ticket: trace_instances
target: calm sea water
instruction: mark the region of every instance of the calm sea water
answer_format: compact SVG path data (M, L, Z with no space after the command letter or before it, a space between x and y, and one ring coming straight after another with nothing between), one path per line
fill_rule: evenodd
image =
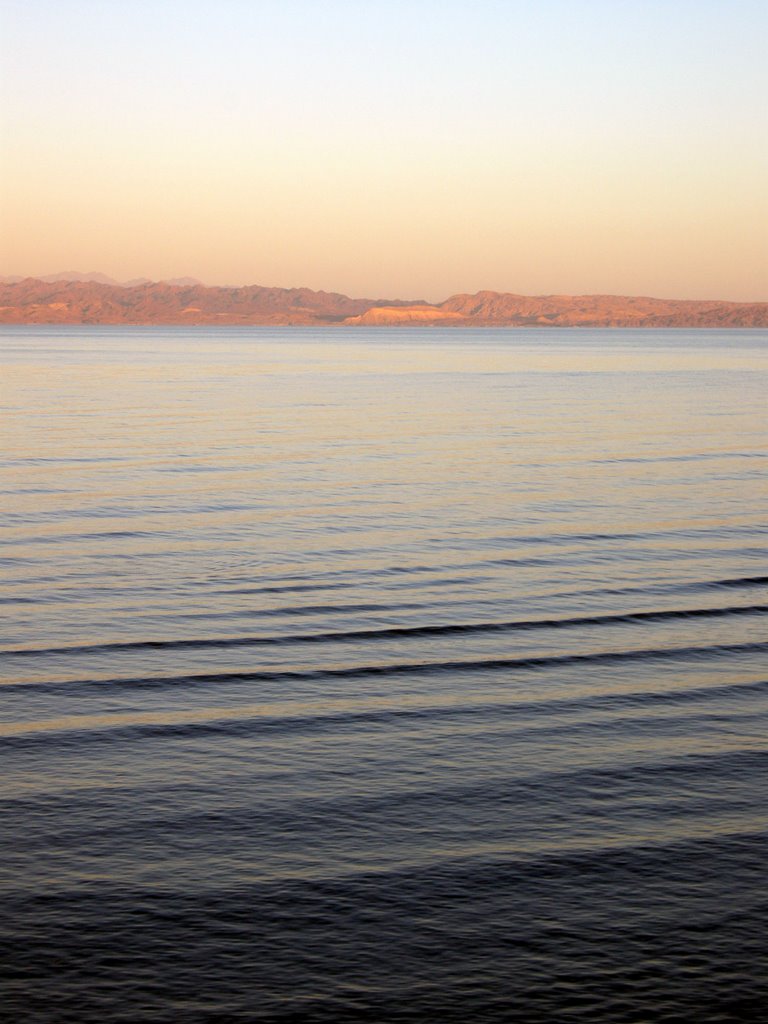
M2 873L0 877L4 1018L17 1024L163 1024L167 1022L480 1022L653 1024L766 1020L766 725L768 709L766 413L768 334L754 331L531 331L5 328L0 336L2 428Z

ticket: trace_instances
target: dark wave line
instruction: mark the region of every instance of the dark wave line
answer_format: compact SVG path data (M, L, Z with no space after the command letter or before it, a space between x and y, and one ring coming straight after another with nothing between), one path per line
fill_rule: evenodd
M712 581L707 581L698 585L703 588L724 588L751 587L764 586L768 585L768 576L759 576L751 577L741 577Z
M407 720L432 723L437 719L488 714L513 718L519 710L513 706L477 705L464 709L442 708L393 709L352 712L332 712L321 715L262 715L245 713L241 716L180 721L131 722L103 719L97 727L73 722L61 728L25 731L3 737L0 747L11 750L31 746L57 746L76 747L84 741L90 743L111 742L121 739L183 738L220 735L235 737L299 735L315 731L337 731L385 723L402 723ZM672 746L665 757L628 762L619 758L615 766L598 769L574 766L566 770L529 764L521 776L527 779L557 778L562 781L581 778L592 783L597 775L639 779L640 775L651 775L657 778L668 772L700 778L702 765L735 762L760 770L768 763L768 750L753 748L748 744L739 748L695 754L675 752ZM528 734L556 736L575 735L614 728L615 723L596 721L572 723L552 719L543 721L538 729L532 729L529 721L523 729ZM684 721L722 721L722 714L685 715ZM633 724L651 722L654 729L660 727L657 720L641 715ZM546 712L548 708L543 704L539 710ZM675 734L673 721L670 737Z
M565 533L543 533L519 535L515 534L495 534L487 536L485 540L496 545L577 543L595 541L601 542L645 540L654 540L673 537L714 537L760 534L768 532L768 526L750 523L696 527L679 527L655 530L640 530L628 532L596 531ZM432 542L432 546L442 546L441 542Z
M177 723L157 723L161 727L190 729L236 730L299 731L313 727L338 726L356 723L377 723L409 720L432 721L444 719L491 716L496 720L509 717L519 719L534 715L539 716L540 726L536 727L526 720L525 729L555 733L570 733L605 728L607 720L598 718L579 722L561 719L563 715L614 709L622 711L622 728L629 723L636 727L649 722L659 727L659 720L646 712L658 706L685 707L689 705L703 705L697 714L688 708L676 717L665 713L662 725L667 729L675 723L714 720L721 722L724 715L730 718L739 712L730 706L726 712L706 709L712 703L724 699L754 698L768 691L768 679L742 683L658 692L637 691L595 694L590 696L501 702L489 701L376 708L331 709L318 714L244 714L240 717L224 717ZM146 723L127 724L118 722L106 729L143 728ZM759 712L750 705L750 714L768 714L768 710ZM71 732L93 731L88 730L65 730Z
M647 457L626 457L590 460L591 464L648 464L686 462L717 461L724 459L763 459L768 458L768 453L761 451L738 451L734 452L708 452L674 455L666 455Z
M559 596L582 596L638 594L649 595L698 592L724 588L744 588L761 587L768 586L768 576L746 576L742 577L665 584L654 584L646 586L629 586L597 588L593 590L586 590L564 591Z
M720 589L758 588L768 586L768 576L746 576L716 580L702 580L685 583L672 583L625 586L608 586L585 589L569 589L551 592L546 595L548 599L556 598L616 596L652 596L697 593ZM468 602L452 600L439 602L432 598L427 602L398 603L394 606L361 604L297 606L267 609L250 609L219 614L209 612L175 616L179 618L195 618L208 617L225 618L247 616L253 617L343 612L372 611L392 612L402 609L417 609L441 607L461 607ZM334 584L307 585L295 589L351 589L359 585L353 580ZM251 589L232 591L224 589L218 592L224 594L237 594L273 592L273 587L256 587ZM472 606L498 606L501 602L497 599L473 599ZM455 585L469 582L467 576L443 581ZM413 587L422 584L402 582L387 590ZM436 581L432 580L429 586L433 587Z
M332 590L349 588L355 585L351 583L304 584L286 585L277 586L249 587L226 589L214 591L216 593L227 595L249 595L265 593L269 594L274 593L307 592L322 590Z
M172 535L171 531L115 530L98 532L48 535L17 538L6 540L0 540L0 546L7 547L17 546L21 543L38 545L55 544L73 541L92 541L132 539L144 539Z
M684 594L703 592L719 589L748 589L768 586L768 576L746 576L716 580L702 580L685 583L657 584L642 586L608 586L595 588L557 591L546 596L565 598L584 596L594 597L605 596ZM400 609L417 610L427 606L422 602L411 602L396 605L372 604L318 605L260 609L244 609L223 613L209 612L173 614L174 619L184 619L248 617L252 618L380 611L391 613ZM353 581L329 584L310 584L294 587L258 587L234 590L222 589L214 592L222 594L253 594L295 590L351 589L358 585ZM54 603L72 599L68 589L60 592L38 592L35 596L5 597L4 603ZM137 589L159 593L176 592L173 587L144 583L141 588L122 586L100 586L99 593L130 595ZM61 582L60 576L26 576L22 583L15 581L11 584L12 589L24 586L50 587ZM467 602L450 600L439 603L441 607L461 606ZM81 574L81 578L105 580L104 573ZM474 605L499 605L498 599L472 601ZM188 585L208 589L208 583ZM451 581L455 583L467 583L466 577ZM436 607L438 603L432 600L429 607ZM0 558L0 563L12 561ZM115 577L108 577L111 584Z
M669 661L718 657L732 655L768 652L768 642L751 642L741 644L639 649L626 651L611 651L579 654L529 656L518 658L506 658L384 664L296 670L284 669L237 670L215 673L192 673L174 676L123 677L3 684L0 689L10 686L31 686L38 690L54 687L104 686L115 687L164 687L170 685L193 685L235 682L262 682L305 681L409 675L439 675L456 672L524 671L580 664L608 664L632 661Z
M16 657L125 652L129 651L228 648L259 646L284 646L299 643L344 643L365 640L384 640L525 631L543 629L565 629L585 626L623 624L740 616L767 613L768 605L759 605L653 611L547 619L439 625L407 626L347 631L332 631L302 635L210 638L188 638L176 640L150 640L44 648L28 648L11 651L1 651L0 655Z
M395 610L419 610L424 608L424 603L411 603L397 604L394 610L392 604L366 603L342 604L324 604L302 605L281 608L247 609L219 614L214 612L192 613L182 613L176 616L177 619L219 618L244 617L295 617L334 614L356 614L362 612L380 612L391 613Z

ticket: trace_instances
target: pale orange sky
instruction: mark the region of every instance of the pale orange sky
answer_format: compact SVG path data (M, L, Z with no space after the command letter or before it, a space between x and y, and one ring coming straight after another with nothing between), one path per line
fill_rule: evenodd
M195 276L209 284L301 285L365 296L440 299L454 292L485 288L526 293L629 293L676 297L768 300L768 125L765 112L768 9L754 1L668 3L546 0L540 4L501 2L286 3L204 2L127 5L29 0L7 3L3 16L3 86L0 274L31 274L99 270L117 278Z

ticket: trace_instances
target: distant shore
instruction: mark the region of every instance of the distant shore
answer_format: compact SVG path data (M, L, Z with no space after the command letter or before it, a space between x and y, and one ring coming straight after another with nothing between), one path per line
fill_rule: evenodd
M302 288L281 288L256 286L211 287L196 283L176 282L106 283L102 280L62 280L60 274L50 278L7 279L0 284L0 324L46 324L151 326L170 325L203 326L367 326L535 327L768 328L768 302L743 303L712 300L681 300L634 296L594 295L558 295L530 296L490 291L454 295L440 303L394 299L354 299L345 295Z

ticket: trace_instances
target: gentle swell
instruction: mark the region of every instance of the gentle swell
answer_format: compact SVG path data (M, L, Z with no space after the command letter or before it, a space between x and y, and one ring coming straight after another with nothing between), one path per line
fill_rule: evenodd
M25 648L0 652L17 656L39 656L157 650L224 648L277 645L282 646L300 643L346 643L364 640L369 641L510 632L549 629L562 629L619 624L717 618L730 616L759 615L768 612L768 605L756 605L674 610L644 611L616 614L499 622L469 623L345 631L333 631L301 635L207 638L175 640L151 640L44 648Z
M270 682L377 677L391 677L415 674L426 676L460 672L486 672L535 670L567 665L698 659L768 652L768 641L725 645L691 646L675 648L655 648L574 654L485 659L362 665L345 667L302 670L238 670L215 673L191 673L181 675L99 679L81 679L58 683L54 681L2 684L3 689L18 686L30 686L40 691L49 686L77 687L90 685L116 687L159 686L213 684L223 682Z

